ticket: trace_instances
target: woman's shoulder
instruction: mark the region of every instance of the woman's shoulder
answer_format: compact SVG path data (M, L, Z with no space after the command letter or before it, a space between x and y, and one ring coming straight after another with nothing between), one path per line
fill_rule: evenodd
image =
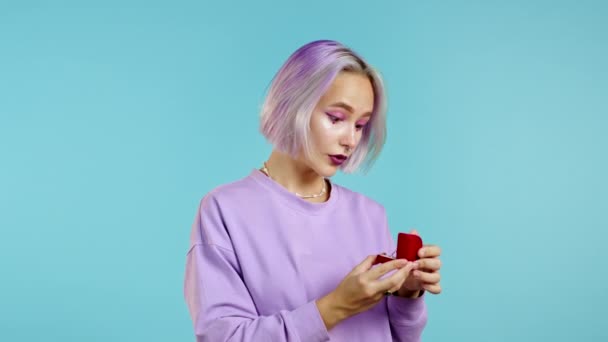
M191 244L214 244L229 249L231 245L229 235L225 225L226 215L231 215L236 212L242 211L246 206L251 197L250 194L256 192L252 189L254 186L246 176L242 178L228 183L221 184L214 187L206 193L201 196L191 234Z
M367 212L374 212L380 214L385 214L385 207L377 200L361 192L351 189L339 184L332 183L332 187L333 186L340 191L340 196L343 197L341 202L347 205L351 206L364 208Z
M207 202L221 203L228 206L230 203L247 201L259 191L259 189L256 190L256 182L252 179L251 174L233 181L219 184L212 188L206 193L202 195L201 201L201 205L203 205Z

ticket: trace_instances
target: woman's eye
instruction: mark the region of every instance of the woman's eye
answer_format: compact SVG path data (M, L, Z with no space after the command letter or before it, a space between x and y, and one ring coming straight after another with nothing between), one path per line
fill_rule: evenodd
M358 124L355 126L357 130L361 130L368 124L366 123L364 124Z
M329 114L327 114L328 117L332 123L335 123L341 119L333 115Z

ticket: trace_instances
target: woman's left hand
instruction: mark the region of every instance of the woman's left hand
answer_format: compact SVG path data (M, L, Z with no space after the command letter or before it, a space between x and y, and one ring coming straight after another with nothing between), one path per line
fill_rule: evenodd
M416 262L418 264L416 269L412 271L399 290L397 291L397 295L402 297L415 298L421 295L421 291L425 290L434 294L438 294L441 292L440 277L441 260L439 259L441 252L440 247L435 245L425 245L418 252L419 258ZM412 230L411 234L419 235L416 230Z

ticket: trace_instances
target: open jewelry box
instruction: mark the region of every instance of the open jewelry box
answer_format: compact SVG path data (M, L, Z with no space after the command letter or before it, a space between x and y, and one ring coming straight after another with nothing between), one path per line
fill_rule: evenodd
M422 239L417 235L405 233L399 233L398 235L397 248L396 252L391 255L379 254L374 261L373 265L390 261L397 259L405 259L409 261L414 261L419 259L418 254L419 249L423 247Z

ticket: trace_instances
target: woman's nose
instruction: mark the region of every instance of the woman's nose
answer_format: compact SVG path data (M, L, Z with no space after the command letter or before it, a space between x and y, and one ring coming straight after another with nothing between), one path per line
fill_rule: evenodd
M345 131L342 137L342 139L341 144L350 148L354 148L356 143L355 130L355 128L350 128Z

